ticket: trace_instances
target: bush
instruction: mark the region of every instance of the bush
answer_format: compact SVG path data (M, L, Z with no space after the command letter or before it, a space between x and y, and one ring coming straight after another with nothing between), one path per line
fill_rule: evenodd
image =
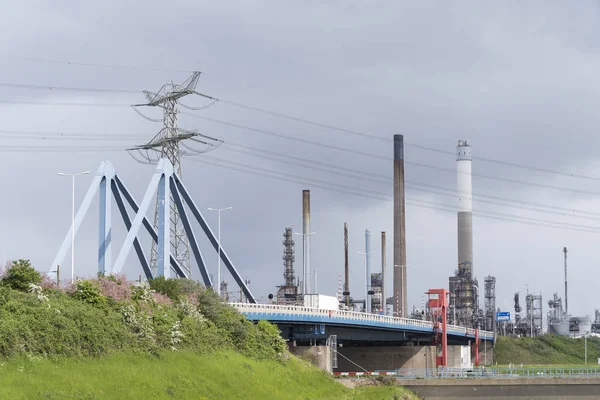
M155 354L162 350L191 350L206 353L221 349L234 349L255 359L279 358L287 353L287 347L276 326L264 321L254 324L220 299L212 290L203 289L198 283L185 279L169 279L159 278L152 280L154 291L148 283L129 283L124 277L102 276L92 280L80 280L68 287L56 288L44 288L39 284L40 276L25 260L18 260L7 272L0 287L0 358L21 355L36 355L54 357L100 356L120 351L140 351Z
M107 298L101 293L100 289L96 284L91 281L78 281L76 284L76 290L73 294L73 298L83 301L97 307L103 307L107 305Z
M168 278L168 279L163 276L159 276L153 279L149 279L148 283L149 283L151 289L166 296L175 301L180 297L181 291L179 282L179 279Z
M42 302L33 295L13 291L9 293L2 291L2 297L6 303L0 309L0 356L8 357L23 354L34 354L53 357L64 356L97 356L118 351L138 348L138 343L127 327L123 324L121 315L116 312L106 312L82 302L76 301L61 293L50 293L48 302Z
M42 279L40 273L32 267L29 260L20 259L13 262L11 267L7 271L2 281L3 283L16 290L23 291L29 290L29 285L32 284L39 285Z
M232 342L236 350L240 351L244 355L258 359L274 358L286 352L286 345L284 340L280 337L279 332L276 326L266 321L260 321L256 325L249 321L234 308L222 302L216 293L211 290L205 290L198 294L199 307L204 316L218 328L222 330L229 338Z

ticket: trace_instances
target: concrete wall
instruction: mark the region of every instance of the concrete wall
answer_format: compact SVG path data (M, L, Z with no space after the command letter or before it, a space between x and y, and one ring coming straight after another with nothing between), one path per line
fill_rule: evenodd
M435 368L436 358L436 348L432 346L386 346L382 347L338 347L338 367L335 372L357 372L404 369L418 369ZM319 368L329 372L333 372L331 368L331 348L327 346L289 346L290 352L296 355L303 355L314 358ZM448 346L448 355L447 366L453 368L461 368L461 346ZM483 346L480 350L480 367L486 360L488 365L492 364L493 349L490 344L487 348L487 361L486 359ZM471 362L475 365L474 352L471 352Z
M327 346L288 346L291 353L297 356L303 356L315 360L318 367L321 369L330 373L333 372L331 366L331 347Z
M338 347L338 368L334 371L345 372L364 372L363 368L370 372L381 370L393 370L401 368L423 369L435 367L435 348L428 346L387 346L385 347Z
M481 341L479 347L479 366L492 365L494 361L494 351L492 343L486 343L483 341ZM474 366L475 362L474 352L472 352L472 360Z
M527 399L534 400L550 399L554 400L563 399L598 399L600 391L600 379L595 378L585 379L549 378L547 379L467 379L445 380L398 380L398 384L407 388L423 398L430 400L488 399L497 400L523 400Z

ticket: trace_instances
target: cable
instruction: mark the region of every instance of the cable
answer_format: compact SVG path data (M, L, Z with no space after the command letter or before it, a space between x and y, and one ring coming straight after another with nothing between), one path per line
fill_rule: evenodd
M69 107L73 106L76 107L80 106L97 107L130 107L130 104L118 103L80 103L70 102L72 103L64 102L47 102L37 101L15 100L0 100L0 104L26 105L32 105L55 106L62 106Z
M393 157L387 157L372 153L344 148L339 146L331 145L306 139L288 136L275 132L251 127L244 125L221 120L214 118L193 114L186 112L179 112L182 114L223 125L254 132L312 145L344 152L356 155L364 156L381 160L393 161ZM576 193L596 196L600 196L600 192L595 192L577 189L567 188L530 182L522 181L499 177L491 176L477 173L473 173L469 175L486 179L495 180L516 184ZM426 164L404 160L405 164L457 174L457 170Z
M203 110L211 106L216 102L222 103L245 109L270 115L296 122L355 136L389 142L393 140L392 139L340 127L333 125L321 123L304 118L296 117L234 102L202 94L198 92L193 93L213 101L210 105L199 107L193 107L182 104L182 107L192 110ZM472 159L489 163L508 166L532 171L558 175L562 176L596 181L600 181L600 177L544 168L479 156L473 156ZM75 91L106 92L142 93L142 90L113 89L66 87L60 87L20 84L4 83L0 83L0 86L23 88ZM9 101L0 101L0 103L25 104L42 104L68 106L107 106L102 104L58 103L25 102ZM417 144L405 142L404 146L417 148L422 150L455 156L455 152ZM192 72L190 71L178 71L181 72Z
M109 68L118 69L141 70L145 71L166 72L190 73L194 71L188 70L160 68L154 68L122 65L102 64L86 63L74 61L56 60L10 55L0 53L1 57L18 59L23 60L30 61L51 63L71 65L77 66L92 67Z
M52 140L56 139L63 140L61 139L72 140L99 140L103 141L112 140L116 141L127 140L138 140L144 136L140 135L134 135L104 134L65 133L37 132L20 131L16 130L0 130L0 137L4 137L13 138L21 140L35 139L40 140Z
M279 155L279 157L292 158L304 162L298 162L279 159L273 156L254 154L250 151L227 148L227 146L234 146L249 149L253 147L238 145L227 141L226 148L227 150L260 158L302 167L319 171L329 172L334 174L376 183L388 186L393 182L393 179L386 176L382 179L359 176L347 173L343 170L344 168L324 163L317 163L337 169L342 171L334 171L318 166L310 165L315 162L311 160L285 155ZM452 189L405 180L406 187L418 191L452 197L458 197L460 191ZM563 212L557 211L541 210L531 207L521 206L517 208L532 211L556 215L566 216L583 219L600 220L600 218L596 218L583 215L567 215L566 212L572 213L575 212L586 213L592 215L600 215L600 213L596 213L585 211L566 209L562 209ZM514 202L528 205L532 205L535 207L552 208L556 209L558 207L544 205L533 203L522 202L517 200L493 196L477 195L471 195L474 197L487 197L496 199L506 202ZM516 208L514 204L508 204L496 201L480 199L478 202ZM438 190L438 191L424 189L418 186L430 187ZM439 192L439 190L450 192L450 193ZM257 151L264 152L261 150L255 149ZM350 171L356 171L351 168Z
M113 147L109 148L95 147L56 147L51 149L49 148L34 148L29 146L27 147L6 147L0 146L0 152L20 153L22 152L26 153L49 152L55 153L66 152L70 153L81 152L108 152L125 151L122 147L117 148Z
M345 186L317 180L300 177L290 174L259 168L245 164L206 157L202 159L190 159L190 161L202 163L226 168L234 170L286 181L294 183L300 183L304 184L309 183L313 186L321 188L325 190L344 193L378 200L391 201L393 197L378 193L370 194L354 190L344 190ZM556 222L534 218L485 211L473 210L473 214L486 218L510 222L514 222L531 225L556 228L591 233L600 233L600 227ZM407 198L406 203L419 207L428 208L441 211L456 213L459 209L446 205L433 203L422 199L413 199ZM337 189L331 186L336 186L342 189ZM296 179L285 178L291 177Z
M113 89L95 88L64 87L58 86L48 86L34 85L22 84L4 83L0 83L0 86L5 87L21 88L34 89L40 89L58 91L98 92L117 93L134 93L141 94L144 92L141 90Z
M348 129L333 125L321 123L304 118L296 117L268 110L218 98L213 98L221 103L228 104L237 107L293 121L334 131L345 134L388 142L393 141L393 138L385 138L380 136L354 130ZM564 171L548 169L511 162L484 157L472 156L473 160L477 160L485 162L508 166L539 172L589 180L600 181L600 177L581 174L571 173ZM426 146L405 142L404 145L408 147L413 147L428 151L455 156L457 153L449 151Z
M344 167L305 158L288 155L230 142L225 142L227 150L284 163L327 172L336 173L340 175L388 185L393 179L386 175L373 173L348 167ZM6 130L0 130L0 136L15 137L19 139L44 139L103 140L136 140L144 135L83 133L79 132L67 133L36 131ZM556 215L565 215L565 213L574 213L600 216L600 213L583 210L574 209L512 199L496 196L481 194L475 192L471 194L475 198L485 198L537 207L553 209L561 212L552 212ZM408 186L412 185L425 187L448 192L458 195L460 192L455 189L447 188L415 181L405 180ZM448 196L448 194L416 188L412 188L420 191ZM483 202L502 205L501 203L479 200ZM233 146L247 151L228 148L228 146ZM296 160L303 163L295 163L288 160ZM335 169L339 172L330 171L325 168ZM584 216L573 215L572 217L581 218ZM267 154L261 156L252 152ZM326 168L315 167L318 165ZM284 160L276 157L284 157ZM350 175L347 171L354 173ZM551 212L539 210L541 212Z
M213 97L196 92L193 93L214 101L207 106L195 107L191 107L181 103L182 107L192 110L203 110L208 108L218 101L219 102L250 110L259 112L305 124L365 138L374 139L389 142L393 140L379 136L322 123L271 111ZM495 164L508 166L538 172L553 174L562 176L596 181L600 181L600 177L544 168L479 156L472 156L472 159ZM136 93L142 93L142 90L115 89L89 88L67 87L60 87L33 85L4 83L0 83L0 86L23 88L76 91L107 92ZM38 105L75 106L109 106L105 104L59 103L51 103L9 100L2 100L0 103ZM440 149L432 147L405 142L405 146L433 152L455 156L455 152ZM159 122L143 115L142 116L154 122ZM126 106L123 104L116 104L113 106Z

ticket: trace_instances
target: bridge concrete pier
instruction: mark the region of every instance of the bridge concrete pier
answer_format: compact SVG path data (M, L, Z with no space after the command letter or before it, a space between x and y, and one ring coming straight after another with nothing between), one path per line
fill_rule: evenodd
M492 343L481 341L479 348L479 366L488 366L494 364L494 347ZM475 358L473 353L471 356L473 364L475 364Z
M332 364L332 350L330 346L297 346L289 345L288 347L291 353L297 356L301 357L305 359L309 359L321 369L329 373L333 373Z
M362 372L387 371L402 368L418 369L435 368L435 348L432 346L393 346L371 347L366 346L364 347L338 347L338 368L333 372Z
M337 348L338 356L338 367L333 372L363 372L388 371L400 369L432 369L436 367L436 350L435 346L364 346L356 347L352 346L346 347L342 346ZM461 346L448 346L448 352L447 367L452 368L460 368L463 363L462 357ZM474 356L471 354L471 361L474 365ZM480 355L480 365L483 363ZM490 359L487 363L491 363Z

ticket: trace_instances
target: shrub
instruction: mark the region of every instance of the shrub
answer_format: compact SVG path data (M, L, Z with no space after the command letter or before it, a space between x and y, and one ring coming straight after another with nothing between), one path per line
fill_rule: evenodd
M101 293L109 299L113 301L120 302L130 300L132 295L131 287L131 283L127 281L124 275L118 274L116 275L100 276L95 280L93 280L97 285Z
M159 276L153 279L149 279L148 283L149 283L151 289L166 296L175 301L178 299L181 293L181 287L180 289L179 279L167 278L163 276Z
M76 284L76 289L72 296L76 299L90 304L97 307L103 307L107 305L107 299L100 291L99 287L93 282L88 280L78 281Z
M38 300L35 295L12 291L8 293L1 291L6 303L0 309L0 356L8 357L23 354L29 354L54 357L61 356L97 356L122 350L138 348L138 342L123 323L121 315L116 312L106 312L81 301L76 301L59 292L53 292L48 295L48 302Z
M29 284L34 284L39 285L42 279L40 273L32 267L29 260L20 259L13 262L11 267L7 271L2 281L3 283L16 290L23 291L29 290Z

